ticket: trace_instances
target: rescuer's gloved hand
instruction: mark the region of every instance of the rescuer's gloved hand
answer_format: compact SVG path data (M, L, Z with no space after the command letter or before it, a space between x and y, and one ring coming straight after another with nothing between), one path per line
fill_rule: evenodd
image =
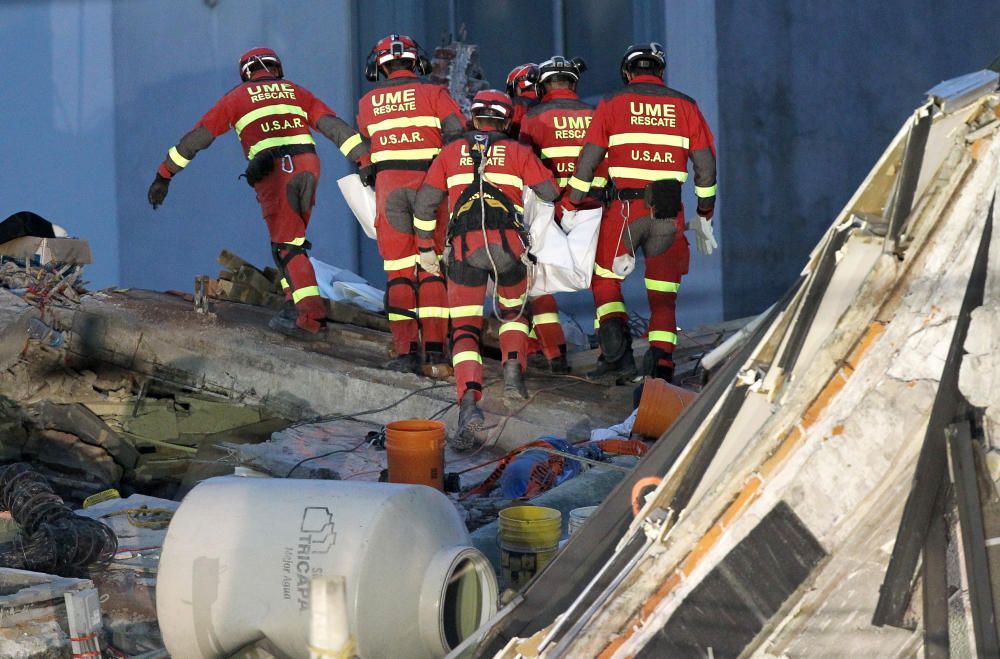
M365 163L363 162L359 162L357 172L363 184L367 187L372 187L375 185L376 175L375 165L370 162Z
M432 250L419 250L418 262L421 268L425 271L431 274L440 274L440 263L437 254Z
M700 254L705 255L710 255L718 246L710 219L699 214L691 226L694 230L696 237L697 248Z
M167 195L170 181L171 180L164 177L158 173L149 188L147 196L149 202L152 206L154 210L162 203Z

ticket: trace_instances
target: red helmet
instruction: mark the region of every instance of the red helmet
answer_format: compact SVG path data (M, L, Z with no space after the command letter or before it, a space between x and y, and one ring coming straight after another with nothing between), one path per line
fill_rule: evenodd
M278 78L283 78L283 68L280 59L272 49L263 47L259 47L249 50L240 57L239 64L240 76L243 81L249 81L254 71L265 68L275 71Z
M413 39L405 35L391 34L376 42L368 56L365 69L365 77L371 81L377 80L381 67L394 60L402 60L411 62L411 69L423 75L430 73L430 62L421 52L419 44Z
M506 93L493 89L477 92L473 99L470 108L471 115L473 119L477 118L500 119L506 122L511 120L513 116L513 104L511 99Z
M514 68L507 76L506 87L507 94L512 97L523 96L535 96L535 91L534 87L538 78L539 68L537 64L531 63L527 63Z

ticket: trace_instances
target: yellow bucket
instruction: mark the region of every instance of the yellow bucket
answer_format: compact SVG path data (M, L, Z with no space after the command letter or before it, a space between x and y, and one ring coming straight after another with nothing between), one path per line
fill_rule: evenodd
M502 510L499 514L499 539L501 554L502 577L506 587L515 590L519 590L550 561L557 551L561 532L561 512L555 509L537 506L517 506Z

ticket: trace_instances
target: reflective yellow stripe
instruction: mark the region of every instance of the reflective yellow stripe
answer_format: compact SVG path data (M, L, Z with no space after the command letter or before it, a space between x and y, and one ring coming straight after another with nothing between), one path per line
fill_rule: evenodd
M509 321L511 322L504 322L499 329L499 335L509 331L520 331L527 335L530 331L529 327L526 323Z
M429 160L434 158L441 150L440 148L425 148L421 149L395 150L386 150L375 152L371 154L371 161L375 163L393 160Z
M519 189L523 187L523 181L520 177L513 175L490 172L486 172L484 176L485 180L496 185L509 185Z
M696 196L701 197L708 197L715 196L717 192L717 185L714 185L706 187L695 186L695 192Z
M610 147L625 144L643 144L672 146L684 148L689 148L690 139L687 137L675 135L670 135L651 133L622 133L610 136L608 143Z
M649 331L648 336L649 343L658 342L668 343L676 345L677 341L677 336L674 332L662 331Z
M428 220L424 220L414 217L413 222L414 227L419 230L429 232L433 232L437 225L437 219Z
M308 118L307 112L299 106L287 104L277 104L255 109L244 115L234 123L234 129L239 136L248 124L263 117L281 114L292 114Z
M543 159L562 157L577 157L582 150L582 146L562 146L560 147L550 147L541 149L540 156Z
M361 135L356 133L343 142L339 148L342 153L346 156L355 148L362 143L362 139Z
M485 180L495 185L509 185L518 188L523 188L523 180L517 176L506 174L490 172L486 172L484 176ZM474 179L473 173L465 173L451 176L447 178L446 183L449 188L458 185L470 185Z
M569 177L562 177L556 179L557 184L560 188L564 187L568 184L569 180Z
M316 144L311 134L304 134L285 137L279 137L269 138L259 141L250 148L248 152L248 159L252 159L261 151L270 148L287 145L304 144Z
M523 304L525 297L523 295L518 298L507 298L498 295L497 298L499 302L502 306L509 307L519 306Z
M588 192L592 184L589 182L583 181L574 176L569 179L568 185L572 188L578 190L582 192Z
M419 307L417 311L420 318L434 318L449 319L449 307Z
M290 287L289 283L286 278L282 277L280 281L280 285L283 290L288 288Z
M463 174L459 174L448 177L445 184L450 188L459 185L466 185L471 184L474 178L473 173L467 173Z
M169 148L168 154L169 158L174 164L183 169L185 167L190 163L190 159L184 158L178 151L176 146Z
M368 134L373 135L376 133L397 128L426 127L441 128L441 122L439 118L435 116L419 116L415 117L405 117L385 120L368 125Z
M537 335L533 327L532 329L528 335L530 339L537 339Z
M293 303L297 303L306 297L319 296L320 294L319 286L307 286L292 292L292 299Z
M592 187L602 187L600 188L606 187L608 182L607 178L603 177L595 177L592 182Z
M384 269L386 272L393 271L415 266L419 260L417 254L403 258L394 260L384 260Z
M473 361L482 364L482 359L479 353L475 351L464 351L458 353L453 356L453 366L457 366L461 363L469 361Z
M455 318L469 317L482 316L484 311L484 305L466 305L464 306L450 307L450 317L454 319Z
M689 173L685 172L646 169L627 167L610 167L609 172L610 176L615 179L619 179L623 178L649 181L670 180L686 181Z
M679 291L679 283L667 281L657 280L646 278L644 281L647 290L662 292L675 293Z
M303 235L302 237L298 237L284 243L283 244L291 245L296 246L300 246L304 244L306 239Z
M624 303L619 301L611 302L602 305L597 308L596 313L597 317L601 318L612 313L627 313Z
M596 263L595 264L594 269L594 273L599 276L605 278L623 280L625 277L615 273L611 270L604 268Z
M557 324L561 321L558 313L543 313L534 315L532 320L535 325L546 324Z
M401 314L393 313L392 312L388 313L388 317L389 321L405 321L414 320L416 315L417 311L416 309L409 309L410 312L414 314L413 316Z

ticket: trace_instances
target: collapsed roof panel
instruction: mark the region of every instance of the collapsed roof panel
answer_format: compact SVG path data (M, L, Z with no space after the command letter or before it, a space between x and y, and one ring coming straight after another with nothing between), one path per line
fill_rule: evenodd
M953 99L920 107L811 255L801 283L771 315L738 357L738 369L720 369L709 400L691 407L636 469L643 476L662 445L671 445L674 458L661 466L659 487L619 542L615 559L600 551L589 560L573 546L595 541L578 535L489 633L480 653L487 656L507 644L511 651L528 650L512 637L530 637L546 656L655 656L659 647L735 656L742 653L887 655L913 651L922 642L917 632L872 627L871 619L938 386L950 364L949 350L995 195L1000 165L1000 139L995 139L997 98L988 84L961 105ZM562 593L552 577L575 576L578 604L558 608L532 596L532 591ZM906 155L911 201L898 213L897 231L885 240L885 209L899 203ZM597 515L628 515L614 500L632 497L628 482L613 493ZM918 126L927 135L906 154ZM718 621L722 605L729 608L732 620ZM785 558L770 565L765 558L776 552ZM606 532L629 522L608 520Z

